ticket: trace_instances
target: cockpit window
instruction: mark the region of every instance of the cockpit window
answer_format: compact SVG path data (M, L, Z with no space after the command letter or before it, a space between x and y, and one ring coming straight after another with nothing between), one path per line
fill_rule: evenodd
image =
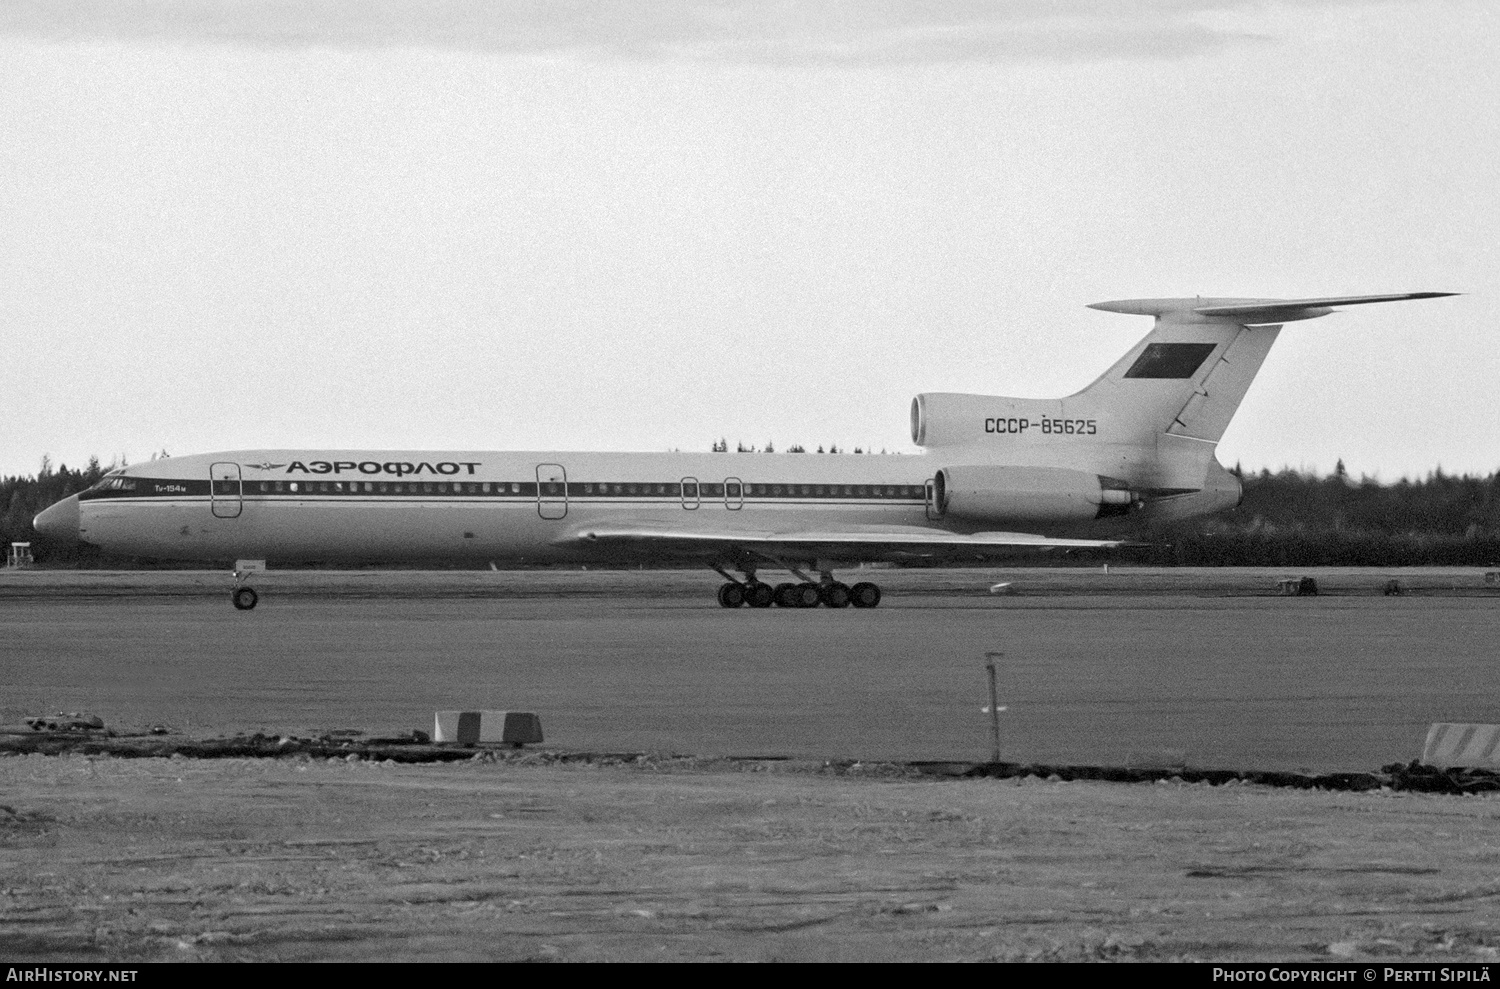
M87 492L120 491L133 491L136 487L136 479L122 476L119 470L106 475L88 489Z

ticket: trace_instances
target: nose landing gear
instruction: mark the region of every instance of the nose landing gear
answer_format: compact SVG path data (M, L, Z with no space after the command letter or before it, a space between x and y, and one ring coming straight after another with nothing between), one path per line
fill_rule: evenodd
M235 609L244 611L253 610L258 602L258 593L247 584L252 575L265 570L265 560L238 560L233 573L235 584L231 592L231 599Z

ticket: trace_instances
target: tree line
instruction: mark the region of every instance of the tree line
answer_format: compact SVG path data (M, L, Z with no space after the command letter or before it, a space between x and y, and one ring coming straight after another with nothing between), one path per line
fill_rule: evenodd
M1351 479L1340 464L1329 477L1289 470L1240 473L1245 497L1238 507L1212 516L1140 534L1151 545L1129 551L1132 559L1165 565L1320 566L1500 565L1500 471L1484 477L1449 475L1438 469L1420 479L1381 483L1372 478ZM115 464L101 465L96 456L80 469L53 465L45 458L37 475L0 477L0 545L29 540L38 562L67 566L130 566L143 561L103 557L95 550L57 543L34 532L31 520L44 508L97 482Z
M1351 479L1340 461L1333 474L1325 477L1291 470L1241 474L1244 497L1238 508L1148 534L1161 542L1141 555L1151 562L1188 565L1289 566L1493 566L1500 562L1500 471L1483 477L1445 474L1439 467L1422 479L1381 483L1371 478Z
M37 513L58 501L92 486L114 465L102 466L97 457L91 458L85 467L76 470L61 464L54 469L49 458L44 455L39 473L33 476L6 476L0 479L0 544L7 550L12 542L21 541L31 542L36 560L61 563L75 562L83 556L77 546L57 544L34 531L32 521Z

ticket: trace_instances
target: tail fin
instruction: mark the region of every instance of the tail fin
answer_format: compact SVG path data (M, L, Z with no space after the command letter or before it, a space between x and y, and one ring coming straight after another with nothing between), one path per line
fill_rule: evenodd
M1191 488L1201 484L1215 445L1220 440L1284 323L1329 315L1338 306L1441 297L1454 293L1423 293L1288 300L1240 299L1158 299L1103 302L1090 306L1099 310L1156 317L1152 331L1094 383L1065 401L1098 408L1118 424L1117 441L1156 447L1159 468L1153 481L1160 488Z
M1105 311L1155 316L1154 329L1099 379L1072 398L1098 400L1116 414L1123 413L1149 433L1165 432L1215 443L1220 439L1284 323L1331 314L1335 306L1442 297L1453 293L1426 293L1289 300L1224 299L1159 299L1100 302L1089 307Z

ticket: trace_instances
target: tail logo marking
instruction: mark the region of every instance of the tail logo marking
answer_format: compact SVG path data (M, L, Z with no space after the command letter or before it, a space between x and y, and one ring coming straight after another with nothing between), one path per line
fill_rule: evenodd
M1187 379L1193 376L1218 345L1214 343L1153 343L1148 345L1125 374L1124 378L1169 379Z

